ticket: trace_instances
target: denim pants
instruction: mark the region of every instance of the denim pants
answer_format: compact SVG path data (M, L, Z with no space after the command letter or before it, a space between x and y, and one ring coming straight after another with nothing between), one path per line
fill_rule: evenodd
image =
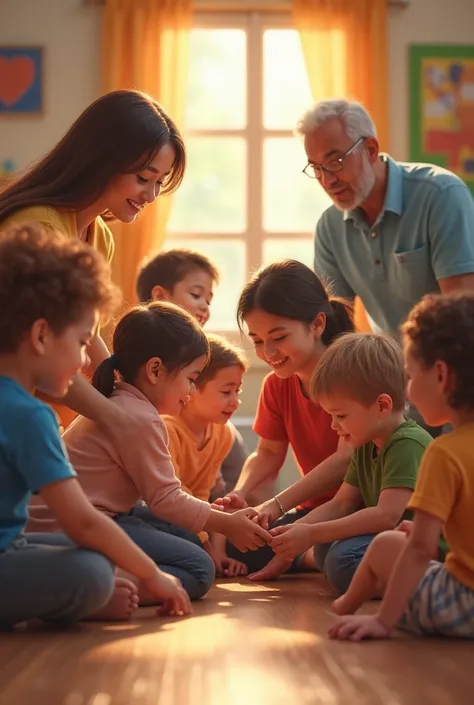
M135 505L128 515L119 515L114 519L125 532L158 566L161 570L178 578L192 600L201 598L208 592L213 583L215 575L215 569L213 561L203 548L198 537L187 530L159 519L145 506Z
M41 533L21 536L14 540L8 549L0 553L0 627L11 627L26 620L35 619L66 625L72 624L94 613L108 602L114 591L114 567L103 555L77 546L64 535Z
M313 554L318 570L324 573L331 584L338 590L343 593L347 591L353 576L367 549L375 534L357 536L325 544L316 544L313 549Z

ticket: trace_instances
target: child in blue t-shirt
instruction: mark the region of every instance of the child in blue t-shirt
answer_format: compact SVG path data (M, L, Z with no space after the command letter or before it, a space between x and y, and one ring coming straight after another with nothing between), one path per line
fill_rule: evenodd
M160 610L176 614L190 613L189 599L179 580L161 571L126 535L113 520L96 510L84 495L64 451L53 411L30 393L35 389L54 397L63 397L76 375L87 361L86 348L98 324L99 316L111 311L117 297L105 260L93 249L77 240L70 240L34 225L25 225L0 234L0 627L9 627L34 618L68 625L83 618L124 619L130 616L138 604L137 588L129 579L114 577L114 564L139 580L142 587L164 603ZM37 492L51 509L66 534L23 534L30 495Z

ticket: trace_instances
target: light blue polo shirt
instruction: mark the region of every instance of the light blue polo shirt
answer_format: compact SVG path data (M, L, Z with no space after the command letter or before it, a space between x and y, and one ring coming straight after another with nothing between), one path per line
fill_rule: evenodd
M425 294L439 291L438 279L474 272L474 199L464 182L452 173L434 165L415 163L399 163L382 153L381 158L388 163L388 184L382 212L374 225L369 228L360 209L341 212L333 205L324 212L316 227L315 250L315 272L329 284L334 295L345 297L360 296L371 319L379 330L396 333L412 308Z

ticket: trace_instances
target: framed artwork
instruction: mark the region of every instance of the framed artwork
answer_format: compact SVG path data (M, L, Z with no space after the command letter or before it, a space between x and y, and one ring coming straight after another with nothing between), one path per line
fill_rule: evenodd
M409 59L410 77L410 160L415 161L430 162L446 168L454 172L466 182L474 195L474 45L412 45L410 49Z
M20 115L31 115L40 114L43 109L43 49L36 47L0 47L0 116L9 114Z

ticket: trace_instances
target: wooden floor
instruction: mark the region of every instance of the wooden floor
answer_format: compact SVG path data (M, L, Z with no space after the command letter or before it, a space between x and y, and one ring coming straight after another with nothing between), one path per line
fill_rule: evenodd
M466 705L474 702L474 645L465 642L415 639L403 635L389 642L335 643L325 637L332 617L329 611L330 592L321 576L294 576L264 585L253 585L246 582L223 581L215 586L208 597L196 604L193 617L185 619L152 618L153 609L140 610L137 620L126 624L84 624L69 632L56 632L43 628L30 633L20 632L0 635L0 705L311 705Z

